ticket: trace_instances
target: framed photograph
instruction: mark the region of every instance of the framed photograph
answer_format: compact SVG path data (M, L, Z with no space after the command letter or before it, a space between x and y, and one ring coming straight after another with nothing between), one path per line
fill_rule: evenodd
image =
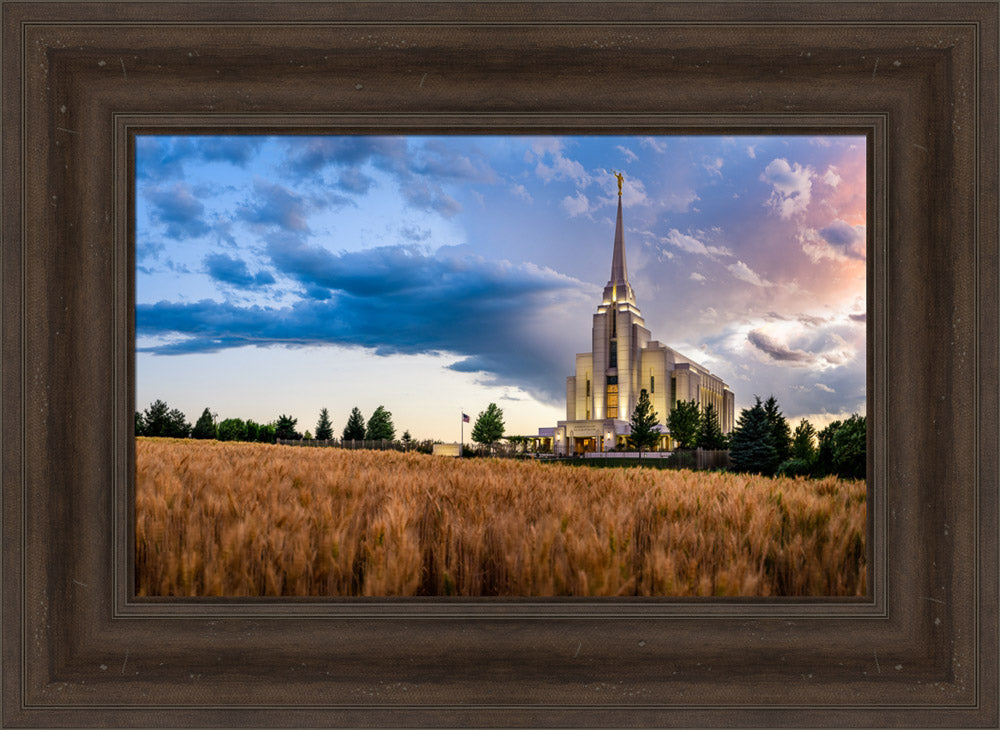
M904 726L997 727L997 369L998 3L389 3L3 3L3 20L3 629L2 726ZM712 471L689 471L718 506L762 490L756 479L795 480L794 429L804 420L828 436L827 494L852 519L804 517L820 551L852 569L807 582L746 545L765 579L745 577L728 553L712 575L664 567L715 535L695 494L690 546L663 548L667 528L633 516L680 511L688 495L616 482L624 522L601 523L565 492L619 473L667 480L677 471L593 466L638 455L664 464L711 434L709 404L729 448L720 450L743 482L708 484ZM443 516L440 472L457 468L532 473L538 500L511 510L474 505L482 521L448 524L438 548L389 551ZM360 490L349 509L358 534L340 533L310 480L320 473L326 493L421 484L418 518L366 513ZM538 509L563 547L522 574L510 515ZM784 409L788 454L760 454L749 434L755 408L771 429ZM256 541L246 539L253 499L290 509ZM584 524L601 544L595 567L585 567ZM301 543L289 524L313 515L315 525ZM288 473L264 480L250 455ZM380 481L374 474L390 461L406 478ZM198 531L207 550L170 540ZM365 472L337 481L332 461ZM414 510L412 495L379 496Z
M867 137L862 135L611 136L135 135L136 359L136 415L136 596L433 596L448 597L795 596L862 597L867 594L866 323Z

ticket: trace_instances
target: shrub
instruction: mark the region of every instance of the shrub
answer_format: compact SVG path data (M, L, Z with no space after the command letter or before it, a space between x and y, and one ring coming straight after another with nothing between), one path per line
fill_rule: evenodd
M780 464L777 469L777 476L784 477L790 477L809 476L812 471L812 466L811 462L797 458L793 458L785 461Z

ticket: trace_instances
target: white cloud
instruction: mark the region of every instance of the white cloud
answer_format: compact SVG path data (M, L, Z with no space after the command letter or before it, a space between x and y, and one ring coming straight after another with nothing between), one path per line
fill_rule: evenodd
M768 164L759 179L772 185L772 193L766 204L774 210L784 220L805 212L811 200L811 190L814 171L810 166L804 167L798 163L789 164L785 158L777 158Z
M575 217L589 212L590 208L590 204L586 195L581 191L577 191L576 197L566 196L561 202L561 206L569 217Z
M703 168L711 174L722 177L722 170L724 163L723 159L720 156L713 159L707 159L702 163Z
M737 279L758 287L770 287L775 285L771 282L763 279L747 265L743 261L738 261L734 264L727 266L728 271Z
M517 198L529 203L533 202L533 198L527 190L524 185L516 184L511 187L511 193Z
M637 177L624 176L623 180L622 193L623 207L628 208L641 205L645 205L650 202L645 189L644 183ZM596 179L603 182L603 187L608 191L608 195L599 199L598 203L602 205L617 205L617 182L612 173L602 168L595 172Z
M852 225L838 218L821 229L805 228L799 231L797 236L803 250L815 264L825 259L836 261L864 261L866 257L866 226L862 224Z
M638 160L638 155L628 148L621 145L617 145L616 148L618 150L623 154L628 162L633 162Z
M663 196L659 201L667 211L685 213L690 210L693 203L700 200L699 196L692 190L686 190L679 192L670 192Z
M732 255L730 251L726 248L707 245L697 238L688 234L684 234L676 229L671 229L666 237L661 240L678 249L695 254L715 257Z
M546 154L551 154L555 155L560 154L563 147L562 141L556 137L539 137L531 139L531 151L540 158Z
M701 282L706 281L706 277L701 274L697 272L692 272L689 278L694 281Z
M839 175L835 166L829 165L821 180L829 186L836 188L841 181L841 177Z
M837 392L832 388L822 383L816 383L815 388L824 392L831 393Z
M556 180L567 179L584 186L588 185L592 179L581 163L563 156L560 152L553 155L552 164L548 165L540 161L536 166L536 174L546 183Z
M651 137L643 137L640 141L641 146L650 148L659 153L665 153L667 148L665 144Z
M749 158L756 159L756 145L748 145L746 148L747 153Z

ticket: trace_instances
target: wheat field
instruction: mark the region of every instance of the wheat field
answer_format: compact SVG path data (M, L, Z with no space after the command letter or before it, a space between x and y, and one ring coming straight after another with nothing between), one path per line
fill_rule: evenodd
M137 438L136 447L136 588L138 596L854 596L865 595L866 490L864 482L830 478L814 481L680 470L598 469L498 459L459 460L413 453L358 451L227 442Z

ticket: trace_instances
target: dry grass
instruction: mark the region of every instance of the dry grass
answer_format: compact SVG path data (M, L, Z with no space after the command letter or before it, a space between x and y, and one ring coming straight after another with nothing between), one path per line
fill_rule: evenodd
M204 596L316 595L329 596L497 595L508 596L672 596L863 595L865 591L865 484L830 478L818 481L651 469L594 469L498 460L459 460L415 454L142 438L137 439L137 591L139 595Z

